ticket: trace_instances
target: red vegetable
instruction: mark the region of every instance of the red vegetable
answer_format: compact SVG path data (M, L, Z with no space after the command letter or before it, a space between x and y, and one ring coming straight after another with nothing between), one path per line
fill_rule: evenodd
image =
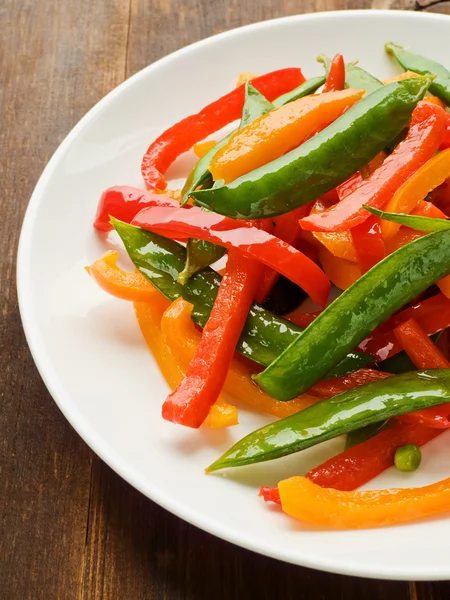
M162 415L166 420L194 428L200 427L220 393L228 372L241 331L246 319L261 275L262 267L258 262L248 259L235 250L230 250L225 273L221 281L217 296L209 318L203 330L201 339L193 358L180 385L171 393L163 404Z
M350 229L362 223L369 217L370 213L361 207L364 203L381 209L400 186L436 152L442 139L445 125L446 113L440 106L426 102L419 102L413 113L411 124L406 139L399 144L391 155L386 158L380 167L376 170L351 193L340 202L323 212L310 215L299 221L304 229L312 231L338 232Z
M358 259L358 264L362 274L366 272L386 256L386 252L381 231L380 218L374 215L372 215L362 223L350 230Z
M361 173L358 171L355 173L336 188L336 191L340 201L341 200L358 188L360 184L364 181Z
M323 93L327 92L343 90L345 85L345 68L344 59L342 55L338 54L332 60L329 72L325 83L323 89Z
M164 235L178 239L184 236L206 240L230 248L235 248L248 257L255 259L276 270L304 289L318 305L325 306L330 289L330 282L321 269L310 259L298 250L267 232L242 221L238 221L212 212L202 210L196 206L188 210L181 208L148 208L140 212L133 221L133 224L157 233L162 231Z
M187 151L196 143L235 120L241 117L245 93L245 85L241 85L221 98L203 108L199 113L186 117L165 131L149 146L142 160L141 169L142 175L148 188L165 189L167 185L164 176L165 172L178 156ZM296 68L287 68L268 73L252 80L252 85L270 101L295 88L305 81L300 69Z
M449 148L450 148L450 114L447 114L446 119L446 126L440 148L442 150Z
M315 395L327 398L362 385L392 376L392 374L370 369L361 369L347 375L331 379L322 380L310 388L309 392Z
M97 230L106 232L114 229L110 223L110 215L129 224L139 211L150 206L175 207L179 206L179 202L165 195L152 192L147 192L143 190L129 186L114 186L104 191L98 205L94 226Z

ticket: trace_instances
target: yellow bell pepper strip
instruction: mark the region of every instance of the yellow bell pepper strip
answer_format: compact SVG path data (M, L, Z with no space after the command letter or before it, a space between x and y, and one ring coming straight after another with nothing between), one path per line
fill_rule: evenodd
M338 258L353 262L357 262L357 255L350 231L342 231L344 232L327 233L315 232L311 232L315 239L321 243L331 254ZM313 214L321 212L329 208L330 204L326 203L323 198L319 198L314 204L309 214Z
M218 143L214 140L211 140L207 141L199 142L195 144L194 143L193 150L194 152L198 158L202 158Z
M154 286L138 271L132 272L126 272L117 266L118 251L108 251L104 255L89 266L85 267L86 270L103 290L114 296L125 300L138 301L144 302L153 300L156 291Z
M366 491L341 491L330 488L323 488L304 477L293 477L278 484L282 508L285 513L299 520L317 525L340 529L360 529L380 527L410 522L423 518L450 511L450 478L424 487Z
M215 156L210 165L210 170L215 181L223 180L226 184L245 174L278 158L333 122L349 108L362 98L364 92L360 90L345 90L317 95L308 96L285 105L257 119L236 133L229 141Z
M236 88L237 88L242 85L244 85L248 82L250 82L258 77L257 76L257 75L251 72L243 72L239 74L236 84Z
M259 388L252 379L250 370L244 361L235 356L232 361L223 386L224 391L228 393L252 409L281 418L291 415L317 402L320 398L309 394L305 394L289 402L282 402L274 399ZM161 328L164 340L179 364L187 366L193 358L201 339L201 334L191 319L193 305L181 298L177 298L166 310L161 321Z
M413 174L397 191L384 207L385 212L406 213L411 213L419 201L424 199L430 192L443 183L446 179L450 177L450 148L435 155ZM384 239L390 239L397 233L400 228L400 224L383 220L381 226Z
M153 287L153 294L151 301L134 303L135 313L143 336L170 388L175 389L183 379L186 370L178 364L163 338L161 331L161 320L164 312L168 307L169 301ZM226 402L223 398L219 397L217 401L211 408L204 424L211 428L222 428L238 424L238 416L236 407Z
M335 256L325 247L319 249L319 260L325 273L332 283L341 290L345 290L355 283L362 275L360 267L357 263Z
M413 112L412 119L407 136L375 172L342 201L324 212L303 218L300 222L304 229L312 231L324 231L331 232L347 230L362 223L368 218L369 214L363 207L363 203L377 208L382 208L396 191L423 165L430 159L439 147L444 133L446 117L445 110L435 105L420 101Z

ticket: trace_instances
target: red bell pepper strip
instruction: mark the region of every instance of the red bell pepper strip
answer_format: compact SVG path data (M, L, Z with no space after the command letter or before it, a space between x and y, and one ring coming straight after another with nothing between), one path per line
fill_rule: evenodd
M114 186L104 191L98 205L94 226L97 230L105 232L114 229L110 223L110 215L127 223L128 223L144 208L151 206L171 207L175 207L179 206L179 202L162 194L147 192L138 188L127 186Z
M165 189L167 185L164 174L177 157L188 150L196 143L235 120L241 118L245 95L245 85L241 85L234 90L203 108L199 113L186 117L165 131L149 146L142 160L141 169L142 175L146 184L149 189ZM300 69L296 68L288 68L271 72L251 80L252 85L270 101L294 89L305 81Z
M298 240L301 229L298 220L309 213L311 207L311 203L299 208L293 211L279 216L275 218L275 227L273 231L273 235L290 245L295 247ZM278 272L272 269L266 268L263 273L262 280L257 290L255 297L256 302L262 303L266 299L277 280L279 276Z
M167 398L163 405L162 416L166 420L194 428L200 427L220 393L234 355L235 348L250 308L263 268L258 262L242 256L238 251L230 250L225 273L221 281L217 296L209 318L203 330L201 339L194 356L181 383Z
M156 233L164 232L164 235L178 239L183 236L206 240L225 247L238 249L243 254L250 258L255 259L276 270L298 285L308 293L314 301L320 305L325 306L330 289L330 282L321 269L310 259L298 250L267 232L251 225L247 222L239 221L211 212L204 211L195 206L188 210L181 208L150 208L142 210L133 220L133 224Z
M355 173L341 184L335 188L340 201L344 199L348 195L358 188L360 184L364 181L361 173L358 171Z
M370 369L364 368L344 376L320 381L310 388L309 392L319 397L327 398L362 385L392 376L392 374Z
M314 231L335 232L348 230L364 222L371 215L363 207L363 203L378 208L382 208L400 186L436 152L442 139L445 125L446 113L440 106L426 102L419 102L414 111L408 134L405 140L398 145L392 154L385 159L381 166L377 169L352 192L336 205L320 213L313 214L300 220L303 229Z
M343 491L353 491L371 480L393 465L395 453L398 448L407 444L424 445L442 433L442 430L430 428L419 424L405 423L398 421L393 421L387 427L371 438L340 453L307 473L306 477L321 487L337 489ZM261 487L260 494L266 502L270 501L280 504L278 488Z
M418 368L450 368L450 363L429 338L425 332L418 324L413 318L400 324L394 330L395 335L414 364ZM402 416L401 421L418 423L432 427L439 428L446 428L450 427L450 403L433 408L407 414Z
M450 148L450 114L447 114L446 121L446 126L440 148L442 150L449 148Z
M345 68L344 59L341 54L337 54L332 60L329 72L325 83L322 92L323 93L334 91L339 91L344 89L345 83Z
M374 330L358 347L362 351L372 355L379 360L384 360L397 353L402 350L402 345L397 339L394 333L394 328L400 324L411 319L415 319L420 326L426 333L426 335L432 335L450 326L450 299L441 293L422 301L392 316L383 324Z
M430 218L438 218L447 219L448 217L447 215L431 202L424 200L420 200L410 214L413 215L424 216Z
M380 220L378 216L372 215L362 223L351 229L351 234L358 259L358 264L362 274L366 272L386 256L386 252L382 235Z
M284 318L298 325L303 328L305 328L311 324L317 316L319 316L322 311L306 312L300 307L298 307L289 314L284 316Z

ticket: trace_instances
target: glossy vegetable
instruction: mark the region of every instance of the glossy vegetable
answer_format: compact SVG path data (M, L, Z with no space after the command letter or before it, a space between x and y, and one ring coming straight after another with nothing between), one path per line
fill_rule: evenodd
M450 221L445 219L425 217L416 215L412 215L400 213L391 213L377 209L368 205L364 205L365 209L375 215L384 220L408 227L415 230L425 232L430 232L445 231L450 229Z
M431 78L415 78L390 84L370 94L359 102L327 128L284 156L239 178L231 184L193 192L192 195L199 204L214 211L237 218L260 218L282 214L309 202L335 187L376 156L408 123L415 105L424 96Z
M448 511L450 507L450 478L422 488L406 488L370 491L348 492L322 488L303 477L293 477L279 483L280 496L283 511L297 519L318 525L341 529L354 529L379 527L408 522Z
M343 56L338 53L333 59L330 66L324 86L322 93L326 93L332 91L343 90L345 85L345 66Z
M362 223L351 229L351 234L358 259L358 264L362 274L369 270L386 256L386 251L382 235L380 222L379 218L375 216L371 216Z
M268 232L244 222L240 222L209 211L204 211L196 207L187 210L183 208L155 209L146 209L140 212L133 220L133 224L148 230L176 238L193 237L206 240L231 249L237 249L243 255L256 260L274 269L298 285L308 293L315 302L322 306L326 303L330 289L330 282L321 269L310 259L302 253L283 241L273 236Z
M417 470L421 463L422 457L420 449L417 445L413 444L408 444L398 448L395 453L394 459L394 463L396 467L399 471L407 472L411 472Z
M183 269L186 256L185 248L176 242L152 233L113 219L113 225L121 238L130 257L136 268L147 278L171 301L181 296L194 305L192 316L195 323L201 327L205 325L216 297L221 278L218 273L208 267L195 275L183 286L175 282L179 272ZM267 365L275 358L301 333L302 329L294 324L276 315L254 303L249 312L244 330L237 348L240 353L263 365ZM373 358L365 354L351 352L347 360L333 370L330 377L344 374L364 367L373 362Z
M351 63L346 63L346 85L351 88L358 89L362 89L369 93L381 88L383 86L382 82L361 68L357 64Z
M179 155L188 150L197 142L225 126L241 116L244 100L244 84L204 108L197 114L188 116L165 131L149 146L142 160L141 171L148 188L165 189L167 185L163 174ZM304 78L299 68L290 68L272 72L256 78L251 83L269 100L291 90L303 82Z
M364 275L324 310L316 320L264 371L255 378L259 384L271 395L279 399L287 400L307 389L333 368L349 350L355 347L372 331L390 316L439 279L450 273L450 231L442 231L422 237L403 247L387 257Z
M387 420L378 422L366 426L362 428L348 433L346 439L345 450L347 450L366 441L370 439L380 432L389 422L388 418Z
M445 403L450 396L450 369L437 369L426 371L418 371L394 376L358 387L324 400L295 414L272 424L267 425L243 438L209 467L207 471L214 471L229 467L236 467L270 460L294 453L361 427L409 412Z
M395 57L395 58L404 69L423 75L431 75L436 77L430 86L430 91L443 100L446 104L450 106L450 72L440 64L424 57L414 54L395 44L388 42L385 46L387 52Z
M369 217L363 207L364 203L381 209L398 189L402 185L423 165L430 159L439 147L445 126L445 112L441 107L425 102L420 102L414 110L407 137L395 149L372 174L338 204L323 212L308 216L301 220L301 224L304 229L315 231L341 231L349 229L362 223Z

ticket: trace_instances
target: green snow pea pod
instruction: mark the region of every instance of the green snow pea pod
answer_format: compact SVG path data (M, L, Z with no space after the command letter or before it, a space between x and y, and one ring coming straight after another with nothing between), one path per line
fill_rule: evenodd
M404 225L412 229L424 232L433 232L442 231L450 229L450 221L442 218L433 218L416 215L412 215L403 213L394 213L383 211L367 205L363 205L365 209L382 219Z
M334 188L376 156L410 121L412 112L418 101L423 98L431 81L431 77L418 77L395 82L376 90L361 100L330 125L298 147L277 159L242 176L227 185L217 185L210 189L193 191L191 195L199 205L234 218L253 219L269 217L285 213L309 202Z
M357 89L362 89L369 93L383 86L383 83L366 71L361 68L355 63L345 63L345 87ZM317 61L323 63L327 76L331 65L331 59L325 55L322 54L317 57Z
M297 452L338 436L387 419L392 417L446 403L450 397L450 369L434 369L406 373L360 386L319 402L293 415L263 427L245 437L224 454L206 470L209 472L229 467L236 467L271 460Z

